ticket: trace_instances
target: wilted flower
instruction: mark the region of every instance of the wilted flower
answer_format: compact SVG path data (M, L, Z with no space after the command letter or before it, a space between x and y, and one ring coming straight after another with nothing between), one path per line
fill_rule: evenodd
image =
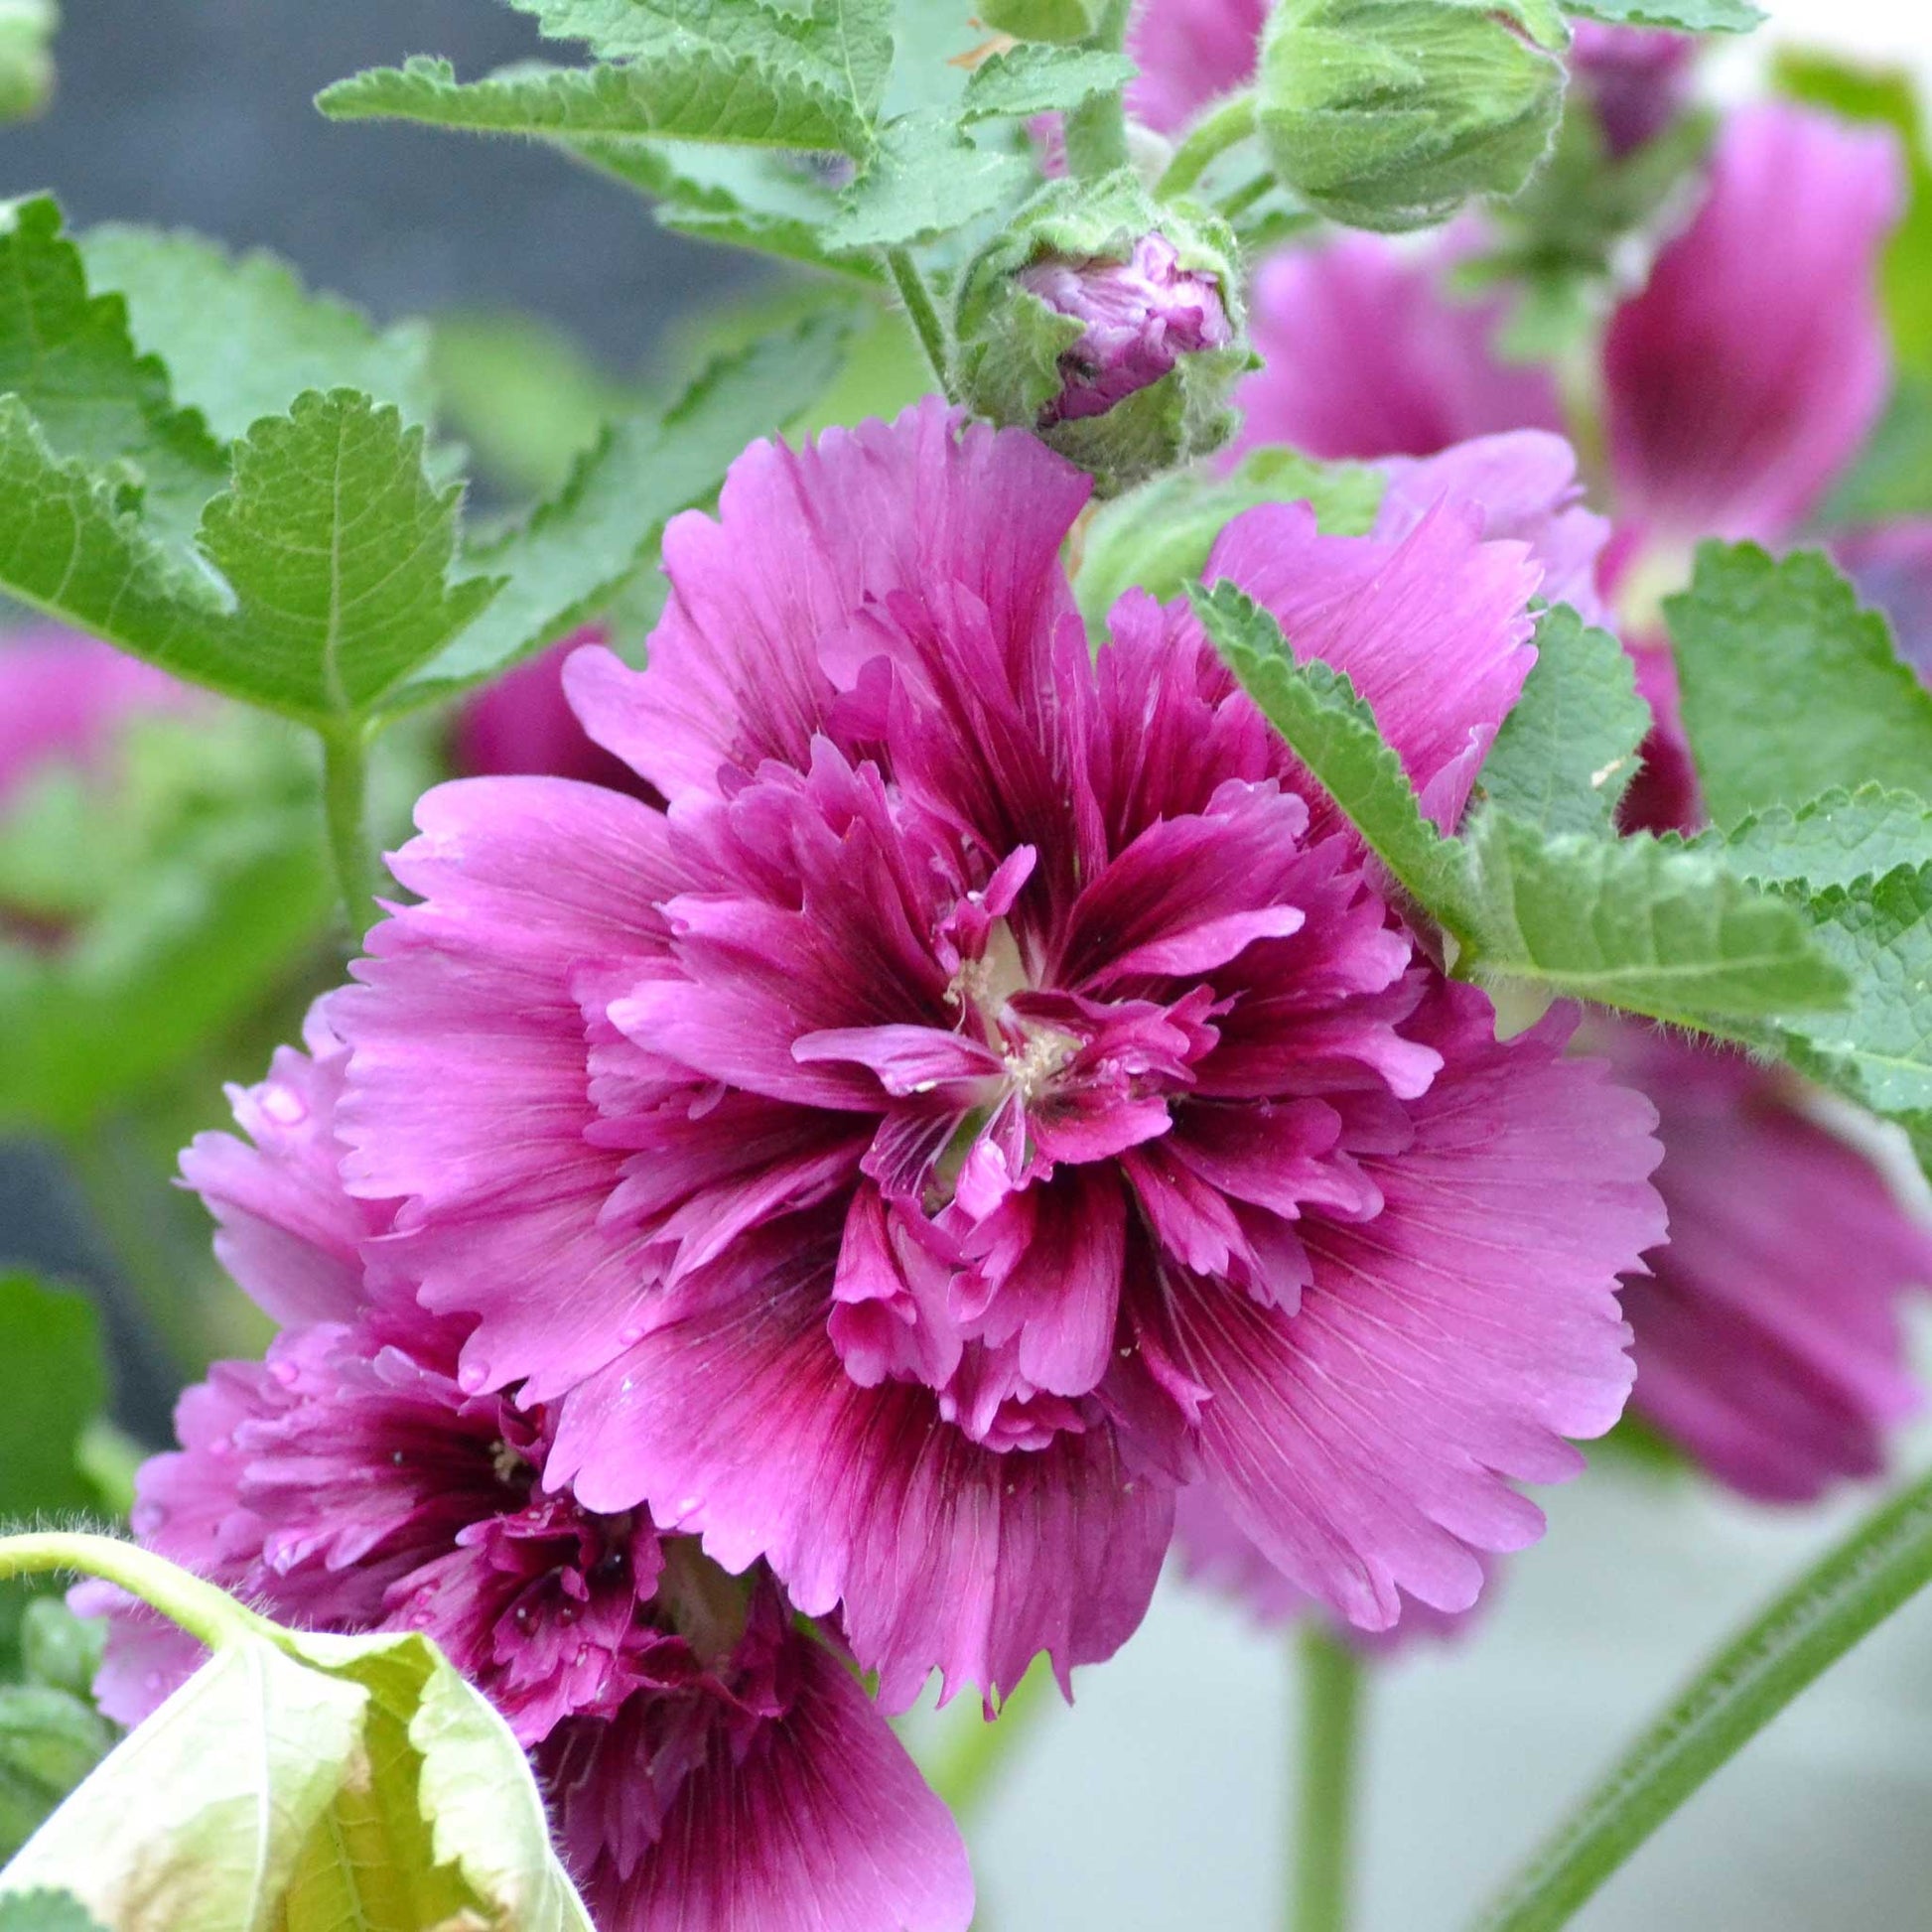
M831 1613L894 1706L927 1677L1010 1689L1042 1647L1064 1669L1109 1654L1139 1621L1169 1538L1173 1487L1203 1479L1298 1584L1366 1627L1393 1621L1402 1590L1449 1608L1474 1596L1483 1550L1533 1541L1542 1519L1505 1478L1556 1479L1620 1410L1628 1374L1610 1282L1661 1236L1647 1108L1561 1053L1557 1022L1500 1045L1484 996L1440 978L1379 897L1362 851L1221 666L1186 609L1126 597L1094 662L1059 558L1087 483L1028 435L963 427L937 402L797 451L757 444L733 466L717 520L682 516L665 533L672 598L643 675L593 649L573 658L566 682L590 730L670 799L667 814L605 790L542 779L474 780L430 793L395 872L422 898L383 924L339 1011L353 1051L344 1118L352 1187L401 1204L393 1250L433 1309L477 1313L460 1384L563 1408L545 1476L603 1515L644 1506L735 1571L766 1559L803 1611ZM1321 538L1304 506L1267 506L1231 524L1209 565L1270 605L1296 645L1356 679L1435 812L1452 818L1527 668L1536 568L1444 501L1401 540Z
M963 1850L949 1820L858 1684L831 1632L803 1632L764 1567L727 1576L690 1537L661 1535L644 1509L598 1514L545 1486L556 1418L544 1405L464 1393L455 1374L465 1323L423 1311L384 1259L388 1211L343 1193L334 1124L345 1056L319 1010L310 1023L311 1057L284 1049L264 1083L234 1099L254 1145L205 1134L183 1165L221 1222L218 1250L238 1281L272 1313L291 1322L262 1363L221 1362L180 1407L181 1449L142 1469L134 1525L143 1542L296 1623L325 1629L424 1631L490 1697L536 1761L568 1861L609 1932L661 1932L685 1924L886 1932L964 1932L973 1906ZM105 1708L128 1723L146 1714L197 1660L193 1642L149 1613L120 1609L99 1689Z

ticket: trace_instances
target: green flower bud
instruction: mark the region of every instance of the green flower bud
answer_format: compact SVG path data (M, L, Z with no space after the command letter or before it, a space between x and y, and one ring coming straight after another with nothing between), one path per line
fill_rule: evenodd
M1279 0L1264 35L1257 84L1258 130L1277 175L1314 210L1351 225L1391 232L1443 221L1472 195L1512 195L1524 185L1548 149L1562 111L1568 30L1553 0Z
M1107 496L1218 447L1233 431L1228 392L1253 359L1245 344L1232 236L1222 223L1196 209L1154 203L1132 174L1124 171L1098 184L1051 183L962 277L956 322L963 397L976 412L1001 423L1024 425L1095 476L1098 492Z

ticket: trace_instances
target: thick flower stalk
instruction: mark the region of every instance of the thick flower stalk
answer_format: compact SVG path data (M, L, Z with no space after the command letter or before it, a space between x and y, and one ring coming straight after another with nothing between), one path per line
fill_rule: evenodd
M1443 980L1382 899L1361 848L1221 666L1186 610L1128 597L1093 659L1059 558L1087 482L1028 435L964 427L937 402L797 451L756 444L732 470L718 515L674 519L664 541L673 595L642 675L596 649L573 658L567 682L588 729L668 798L668 810L556 779L481 779L431 792L395 871L420 899L383 924L338 1013L352 1051L342 1122L353 1191L398 1205L390 1250L433 1310L475 1317L458 1381L560 1410L544 1479L605 1516L643 1507L736 1573L765 1561L808 1615L833 1613L890 1707L909 1702L929 1674L1004 1693L1043 1648L1061 1670L1109 1655L1139 1622L1170 1537L1174 1488L1202 1480L1297 1583L1366 1628L1393 1623L1405 1592L1449 1609L1475 1596L1483 1552L1533 1541L1542 1519L1511 1482L1561 1478L1620 1410L1630 1377L1612 1283L1662 1237L1648 1107L1563 1054L1559 1020L1502 1045L1482 994ZM1297 647L1346 670L1370 699L1433 809L1452 818L1526 670L1537 570L1518 543L1480 541L1476 512L1441 500L1402 539L1323 539L1303 507L1256 510L1229 527L1210 564L1274 608Z
M1781 105L1736 115L1720 134L1701 199L1607 331L1603 376L1616 528L1594 585L1573 574L1569 598L1588 615L1598 596L1625 616L1641 690L1659 719L1625 807L1626 823L1659 831L1692 831L1703 823L1694 770L1676 717L1674 676L1666 642L1650 630L1659 592L1680 582L1693 541L1714 529L1778 544L1797 534L1869 432L1887 386L1887 356L1875 290L1879 252L1898 204L1897 160L1887 138ZM1720 1478L1755 1497L1799 1500L1881 1466L1887 1435L1918 1400L1905 1362L1898 1314L1908 1292L1932 1283L1932 1246L1864 1151L1846 1143L1791 1076L1759 1070L1741 1056L1605 1020L1588 1038L1659 1105L1671 1241L1625 1297L1637 1341L1636 1410ZM1409 455L1520 409L1522 423L1544 428L1558 420L1556 386L1544 372L1505 363L1492 345L1497 311L1452 300L1443 282L1448 262L1401 258L1388 245L1360 238L1266 264L1253 325L1267 366L1244 386L1245 437L1297 441L1334 458ZM1868 591L1898 613L1911 649L1932 555L1918 526L1903 525L1848 539L1845 555ZM1399 326L1377 333L1349 328L1370 290L1400 292Z
M344 1193L335 1127L345 1054L319 1008L309 1024L309 1054L284 1049L266 1082L234 1099L250 1141L204 1134L184 1160L184 1175L218 1216L217 1251L237 1281L285 1327L262 1363L222 1362L180 1406L181 1449L144 1466L133 1524L144 1543L294 1623L343 1631L424 1631L490 1697L534 1759L566 1858L607 1932L672 1932L675 1927L840 1928L842 1932L964 1932L973 1906L964 1854L953 1826L860 1687L832 1630L802 1630L766 1568L727 1576L688 1536L663 1535L643 1508L597 1513L546 1486L557 1422L547 1407L464 1392L456 1372L466 1323L424 1311L389 1255L390 1212ZM100 1701L125 1723L144 1717L199 1661L195 1640L148 1612L117 1604ZM112 1592L88 1586L81 1601L115 1602Z

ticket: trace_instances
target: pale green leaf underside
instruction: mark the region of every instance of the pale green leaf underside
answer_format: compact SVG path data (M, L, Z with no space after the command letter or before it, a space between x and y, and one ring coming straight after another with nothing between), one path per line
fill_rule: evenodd
M1070 111L1097 94L1124 87L1137 71L1132 62L1122 55L1091 49L1056 47L1039 43L1025 43L986 59L969 76L961 102L961 118L967 121Z
M1766 14L1748 0L1562 0L1566 11L1572 15L1612 24L1672 28L1695 32L1744 33L1763 23Z
M1912 791L1926 786L1932 767L1932 696L1897 656L1883 616L1860 609L1855 588L1820 553L1803 552L1775 561L1754 544L1702 546L1692 588L1665 603L1681 685L1683 714L1710 816L1722 827L1772 804L1799 806L1826 791L1873 782Z
M261 417L286 413L304 391L349 388L397 405L408 422L427 423L432 413L427 330L410 324L379 332L350 305L306 290L290 267L266 252L232 257L217 243L195 234L108 223L77 237L90 288L124 298L134 343L166 365L175 401L197 409L219 438L232 443Z

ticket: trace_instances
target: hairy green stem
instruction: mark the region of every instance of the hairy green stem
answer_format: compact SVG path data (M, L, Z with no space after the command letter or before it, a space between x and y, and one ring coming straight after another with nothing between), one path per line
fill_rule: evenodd
M1240 92L1223 101L1195 124L1166 169L1157 187L1157 194L1167 199L1186 192L1196 184L1214 160L1253 132L1255 121L1255 101L1252 92Z
M355 722L323 731L325 812L330 853L351 939L359 942L376 915L374 899L379 874L367 812L368 744L365 729Z
M1301 1740L1293 1880L1287 1924L1291 1932L1345 1932L1350 1914L1353 1822L1362 1694L1362 1664L1343 1642L1312 1622L1296 1639L1300 1659Z
M1077 179L1092 180L1130 165L1123 88L1109 88L1091 97L1064 117L1064 143L1068 173ZM1096 29L1083 45L1100 52L1117 53L1124 47L1130 0L1109 0Z
M1816 1679L1882 1620L1932 1581L1932 1475L1927 1475L1869 1516L1717 1655L1553 1833L1479 1920L1479 1932L1552 1932L1563 1925L1693 1793Z
M940 389L951 400L956 400L951 377L947 332L923 277L906 247L886 249L884 259Z
M956 1729L941 1742L924 1766L928 1782L957 1818L965 1820L977 1810L994 1783L997 1772L1054 1703L1052 1674L1047 1658L1039 1656L1005 1701L997 1721L990 1723L964 1712L955 1720Z
M0 1537L0 1581L49 1572L78 1573L106 1580L148 1604L211 1650L240 1639L260 1636L279 1643L285 1634L215 1587L129 1541L85 1532L37 1532Z

